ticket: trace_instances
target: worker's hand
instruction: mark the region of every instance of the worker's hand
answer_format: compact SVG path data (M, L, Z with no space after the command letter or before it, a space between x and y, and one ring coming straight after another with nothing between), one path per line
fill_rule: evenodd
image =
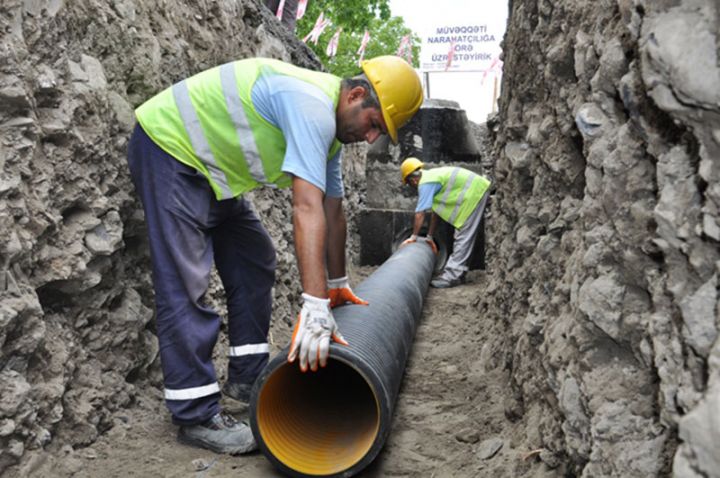
M410 237L401 243L400 247L402 247L408 244L415 243L417 239L417 235L413 234Z
M438 253L438 248L432 236L428 234L425 238L425 240L427 243L431 248L434 254L437 255Z
M332 308L343 305L348 302L359 305L368 305L368 302L356 296L350 287L347 276L334 279L329 279L327 284L328 286L328 293L330 300L330 307Z
M291 341L288 357L288 362L294 362L298 355L300 368L303 372L307 371L308 362L312 371L318 371L318 362L321 367L326 367L329 350L330 339L343 345L349 345L340 333L330 308L330 300L318 298L302 293L304 301L303 306L297 320Z

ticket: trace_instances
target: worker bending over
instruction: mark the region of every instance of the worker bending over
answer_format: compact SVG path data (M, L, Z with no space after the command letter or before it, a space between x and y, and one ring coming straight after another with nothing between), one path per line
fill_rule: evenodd
M158 335L166 402L181 441L223 453L244 453L257 448L249 427L220 412L221 389L211 360L222 318L204 301L213 261L225 290L228 313L229 355L228 378L221 391L232 398L248 402L252 385L269 360L267 336L271 315L271 291L275 278L276 254L270 237L244 194L258 187L292 187L294 241L304 299L293 334L288 360L298 359L302 371L326 365L330 339L344 344L330 308L347 302L362 303L351 291L345 269L346 220L342 206L343 188L340 157L342 144L364 141L371 143L385 133L396 143L398 129L411 118L423 102L420 81L412 67L396 56L382 56L363 62L361 75L348 79L300 68L280 61L259 58L236 61L201 72L162 91L135 110L138 123L129 142L128 160L133 182L143 204L150 242Z
M468 264L487 200L491 182L485 177L460 167L445 167L423 170L424 164L418 158L410 157L402 161L401 168L402 181L418 191L418 198L412 234L402 245L415 242L425 221L426 211L433 210L425 241L438 253L433 239L438 217L455 227L453 250L441 274L431 281L431 286L438 288L453 287L463 282L468 268Z

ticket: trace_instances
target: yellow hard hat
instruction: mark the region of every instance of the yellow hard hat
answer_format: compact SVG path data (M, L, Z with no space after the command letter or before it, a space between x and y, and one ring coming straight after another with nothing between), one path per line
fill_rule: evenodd
M405 183L408 176L419 169L420 169L425 165L418 158L412 157L408 157L402 162L400 167L401 171L403 185Z
M397 130L409 121L420 107L423 101L423 94L420 79L412 67L400 57L391 55L385 55L361 62L363 71L371 83L379 99L384 119L390 136L394 144L397 144Z

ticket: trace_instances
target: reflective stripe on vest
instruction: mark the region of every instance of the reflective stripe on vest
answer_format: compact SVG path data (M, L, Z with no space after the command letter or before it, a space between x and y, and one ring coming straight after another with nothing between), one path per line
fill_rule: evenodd
M227 199L232 197L232 196L225 173L219 168L213 154L201 128L200 123L195 110L191 102L186 80L176 83L172 88L172 92L186 130L189 136L193 149L198 157L207 167L212 180L221 188L222 194L222 199Z
M459 211L460 207L463 202L466 193L468 189L476 177L479 177L475 173L471 173L467 179L459 196L452 214L451 214L449 222L454 223L458 216Z
M238 93L234 66L231 62L220 66L220 79L224 98L246 160L249 171L253 179L260 184L275 186L267 181L256 143ZM194 149L199 158L208 168L209 173L214 182L219 186L222 192L222 199L228 199L234 197L224 172L220 169L201 128L197 114L192 104L186 81L175 84L172 88L175 100Z
M441 189L433 199L433 211L444 220L458 229L462 226L489 188L490 184L488 179L469 170L457 167L441 167L424 171L419 184L436 182L441 184Z
M478 175L472 172L471 172L466 180L455 204L452 212L447 222L454 223L457 218L466 193L474 180ZM447 200L451 190L454 188L460 168L454 168L447 184L442 198L440 201L441 211L448 207Z
M445 190L443 195L440 201L440 205L439 209L438 214L441 214L447 207L447 203L449 195L454 186L455 181L458 173L459 173L459 168L454 168L450 177L447 184L444 186Z
M236 197L259 186L278 187L291 187L291 177L282 171L286 147L285 137L280 129L259 114L252 103L252 89L259 75L282 75L295 78L319 89L337 107L342 79L330 74L304 69L277 60L256 58L240 60L201 72L168 88L138 107L136 115L144 130L159 147L181 162L197 170L206 176L218 200ZM342 144L335 138L329 147L325 161L329 160L340 151Z
M248 168L253 179L259 183L267 185L269 184L265 175L260 155L240 98L237 91L237 84L234 65L231 63L220 66L220 74L223 93L228 107L229 112L236 130L238 138L244 153Z

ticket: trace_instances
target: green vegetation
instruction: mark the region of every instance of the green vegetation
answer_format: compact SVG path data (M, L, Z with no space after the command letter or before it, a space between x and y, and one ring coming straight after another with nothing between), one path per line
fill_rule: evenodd
M317 55L329 71L338 76L345 77L352 76L360 72L358 51L366 28L370 34L370 40L366 47L364 58L368 59L379 55L396 54L403 36L410 35L411 41L413 66L417 67L419 63L420 38L407 27L401 17L392 17L387 0L310 0L305 15L297 24L297 34L300 39L304 38L312 29L320 13L324 12L324 17L332 22L321 35L316 45L308 39L307 44ZM336 55L331 58L325 52L331 38L338 28L342 28Z

